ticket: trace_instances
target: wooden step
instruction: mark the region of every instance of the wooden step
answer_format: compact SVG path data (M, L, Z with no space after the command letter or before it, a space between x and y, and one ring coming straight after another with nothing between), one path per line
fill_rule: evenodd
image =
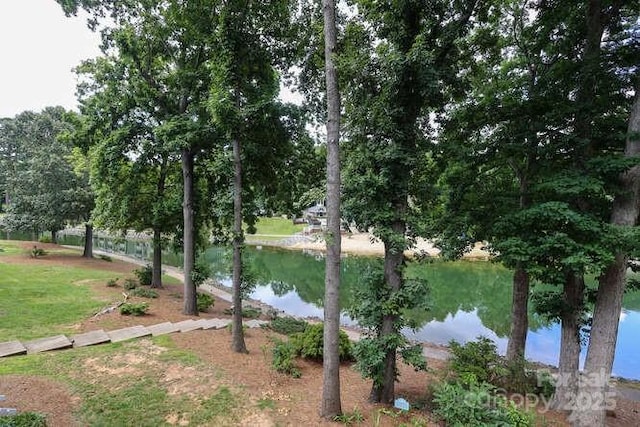
M232 322L228 319L221 319L215 318L213 319L207 319L203 327L203 329L207 330L210 329L219 329L226 328L228 324Z
M152 335L151 333L146 327L139 325L107 332L112 342L119 342L131 339L143 337Z
M21 342L17 341L11 341L5 342L0 343L0 357L4 357L9 356L25 354L27 353L27 349L23 346Z
M179 328L180 332L187 332L200 329L203 329L204 323L203 325L202 319L197 320L189 319L176 323L175 325Z
M147 326L147 329L151 332L153 336L163 335L180 331L180 328L176 324L170 322L166 322L158 324Z
M64 335L57 335L59 336L48 337L35 340L24 343L24 346L27 350L27 354L30 354L48 351L62 349L72 347L72 342Z
M85 333L72 336L71 339L74 347L81 347L95 345L110 342L111 340L110 336L103 330L96 330Z

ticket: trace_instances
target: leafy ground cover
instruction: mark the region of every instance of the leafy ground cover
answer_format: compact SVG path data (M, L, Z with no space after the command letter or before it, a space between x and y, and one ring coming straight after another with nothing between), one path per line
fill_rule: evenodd
M230 333L225 329L216 331L199 331L98 346L2 359L0 363L0 393L7 396L6 405L45 414L49 426L87 425L108 426L136 425L145 426L179 425L226 426L263 426L340 425L319 419L318 412L323 369L319 363L304 359L296 361L300 379L272 370L272 350L275 340L285 336L267 329L247 329L248 355L239 355L230 351ZM411 411L404 412L366 402L371 386L347 362L341 366L343 410L342 424L384 426L430 426L441 425L431 412L430 399L434 384L447 377L447 363L429 359L430 372L415 372L411 367L399 364L400 380L396 391L413 405ZM51 275L59 272L52 267L64 267L86 273L84 278L69 276L64 289L85 288L85 299L100 306L122 299L124 277L132 277L135 266L117 261L84 260L77 254L56 255L53 244L43 258L33 260L25 253L0 256L0 268L11 266L47 268ZM149 314L139 317L123 316L116 310L97 318L87 317L84 310L76 310L66 324L58 320L42 327L51 335L70 330L81 332L102 328L111 329L139 324L146 325L189 318L182 315L181 286L170 282L153 299L129 298L134 302L149 302ZM612 426L634 425L634 410L640 409L628 402L621 402L615 418L607 419ZM217 298L215 305L200 317L224 317L229 304ZM552 413L540 417L541 425L565 425L563 415ZM65 310L79 301L73 299L56 309ZM107 281L119 276L118 286L106 286ZM0 327L4 328L4 314L0 314Z

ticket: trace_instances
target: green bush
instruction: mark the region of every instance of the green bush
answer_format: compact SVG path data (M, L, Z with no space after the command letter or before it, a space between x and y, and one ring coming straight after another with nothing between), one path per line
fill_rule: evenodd
M305 358L314 360L321 361L323 357L323 323L309 325L304 332L298 333L291 336L291 341L295 349L297 354ZM352 345L348 337L344 331L340 330L339 335L339 357L341 361L353 360Z
M125 303L120 306L120 312L122 315L126 315L141 316L146 314L148 310L148 303L144 302L139 303Z
M53 243L52 237L49 235L43 235L39 237L38 241L41 243Z
M118 278L114 278L116 279L109 279L106 284L107 287L117 287L118 285L117 280L118 282Z
M269 328L278 333L289 336L293 334L298 333L304 332L308 325L309 325L307 321L286 316L288 317L278 317L272 320L269 324Z
M450 368L458 375L473 374L477 379L481 383L485 382L492 383L505 374L507 373L502 365L501 357L497 353L496 346L490 339L480 336L476 341L467 343L462 345L453 340L449 343L452 356Z
M444 382L435 386L433 401L434 406L433 414L444 421L447 425L472 426L495 426L499 425L524 427L533 426L534 418L531 414L522 411L504 396L495 394L495 387L485 382L479 382L473 374L467 373L454 382Z
M198 292L196 295L196 299L197 307L199 312L206 312L208 308L212 307L213 306L215 301L213 297L209 294L203 293Z
M192 281L196 287L197 287L206 282L212 274L212 269L210 265L204 256L200 256L196 261L191 274Z
M144 288L135 288L131 291L132 295L144 298L156 298L159 296L158 292L152 289Z
M124 281L124 285L123 286L125 290L132 290L136 288L137 288L138 284L135 279L130 278L126 278Z
M531 364L523 358L519 358L513 361L508 361L498 355L495 344L486 337L478 337L477 341L461 345L453 340L449 345L452 353L451 368L458 376L473 374L479 382L486 382L509 391L521 394L531 393L549 397L554 394L555 388L551 378L545 378L533 370Z
M30 252L30 256L33 258L38 258L46 255L46 251L45 250L34 245Z
M242 317L245 318L251 318L251 319L260 317L261 311L261 310L257 308L249 306L245 307L243 307L242 312ZM226 314L231 315L233 314L233 309L229 308L224 310L225 315Z
M153 269L151 265L148 264L143 267L134 270L133 273L137 278L140 285L145 286L150 286L152 282Z
M274 346L272 350L272 367L278 372L289 374L295 378L301 378L301 372L295 364L294 361L296 354L296 350L291 342L274 339Z
M46 427L46 419L45 415L39 413L33 412L23 412L15 415L5 416L0 416L0 427Z

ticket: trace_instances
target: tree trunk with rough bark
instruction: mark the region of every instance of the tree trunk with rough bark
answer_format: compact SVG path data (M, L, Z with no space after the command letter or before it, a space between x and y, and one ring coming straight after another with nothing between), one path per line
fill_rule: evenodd
M93 228L91 223L87 222L85 224L85 239L83 253L82 257L89 258L93 258Z
M194 161L193 154L189 148L183 148L181 152L184 191L183 196L183 243L184 261L183 265L184 279L184 299L183 314L190 315L198 315L196 300L196 288L193 282L192 277L195 261L195 240L194 236L195 232L194 215Z
M233 248L233 270L232 279L233 293L232 297L233 307L232 330L232 350L239 353L247 353L242 324L242 250L243 241L242 220L242 178L241 145L239 139L235 138L233 142L234 182L233 190L234 196L234 225Z
M340 207L340 156L339 151L340 127L340 98L336 68L333 59L336 49L335 1L331 0L323 0L325 48L325 73L327 97L327 175L327 213L325 286L323 352L323 383L320 413L322 417L332 420L336 416L341 414L339 343L340 315L339 296L341 260Z
M584 279L582 275L571 272L566 275L563 293L563 308L561 314L561 342L558 372L558 379L552 402L552 408L559 410L571 410L575 403L575 399L577 395L579 374L580 336L581 319L584 301Z
M575 415L578 425L605 426L605 410L615 409L615 395L608 386L611 375L625 284L628 258L628 254L617 253L614 261L600 278L584 370L584 374L588 380L583 383L579 393L581 401L591 403L586 407L579 408ZM620 226L632 227L636 225L640 209L640 166L634 166L620 177L624 191L614 199L611 223ZM640 155L640 84L637 80L635 97L630 116L624 156L633 157Z
M162 249L161 232L159 228L154 228L153 231L153 242L152 240L153 247L152 274L152 278L150 286L152 288L162 288Z
M506 357L507 360L513 362L525 356L526 341L528 330L528 306L530 282L529 276L526 270L519 265L514 272L513 283L511 330L507 348Z
M378 385L374 383L371 392L369 401L379 403L392 404L395 398L396 362L396 350L395 347L386 352L384 364L383 377L382 384ZM402 271L404 263L404 250L392 242L384 241L385 250L384 265L384 273L385 283L390 289L392 295L400 290L403 284ZM398 315L384 315L381 327L380 334L382 338L397 333L395 325L398 319ZM403 220L396 220L393 225L392 229L395 235L405 237L406 225ZM406 205L399 207L398 212L406 212Z

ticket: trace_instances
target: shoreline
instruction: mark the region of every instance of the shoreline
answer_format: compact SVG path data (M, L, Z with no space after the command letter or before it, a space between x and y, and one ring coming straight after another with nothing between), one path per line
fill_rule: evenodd
M445 361L449 359L451 354L448 346L427 341L415 341L423 347L423 355L427 358ZM270 311L292 317L306 320L312 323L323 321L316 317L306 317L289 314L261 301L252 299L245 299L245 303L261 310L263 314L268 315ZM623 395L628 399L640 401L640 380L631 379L615 376L611 376L625 386L619 388L624 390ZM200 285L200 289L226 301L231 302L232 298L229 287L212 281ZM307 250L325 253L326 249L324 241L307 244L285 246L275 243L268 245L260 242L254 246L271 246L291 250ZM120 254L98 250L94 250L94 254L104 254L123 261L142 266L147 265L148 261ZM364 250L352 245L345 253L353 255L366 256L380 256L378 249ZM184 276L181 268L163 264L162 268L164 273L179 280L184 283ZM353 341L358 341L363 334L363 329L353 326L339 325ZM478 252L462 259L473 261L487 260L488 254L480 249L477 244ZM528 361L533 365L544 369L557 370L557 366L548 365L533 361ZM79 249L75 246L62 245L69 248ZM357 241L361 245L363 240L361 236ZM254 245L250 241L246 244Z
M374 237L371 233L357 232L342 235L341 242L341 253L346 254L365 256L384 256L384 246L382 242ZM306 236L307 241L299 240L292 242L287 242L291 236L285 236L280 240L273 240L263 241L259 239L260 235L251 235L247 235L245 243L254 246L270 246L293 250L306 250L326 253L326 244L320 233L311 237ZM423 256L438 258L441 251L437 248L429 241L422 238L418 238L415 245L404 252L408 257ZM491 259L490 253L484 249L484 243L478 241L471 250L463 255L462 259L469 260L478 260L487 261ZM256 240L250 237L256 236Z

